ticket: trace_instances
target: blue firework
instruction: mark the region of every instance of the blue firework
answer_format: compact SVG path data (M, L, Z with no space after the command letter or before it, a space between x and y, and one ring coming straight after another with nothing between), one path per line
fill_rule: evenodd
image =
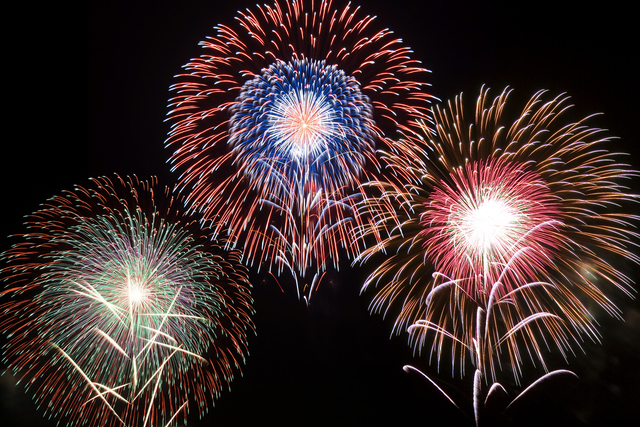
M234 161L253 187L260 192L282 200L301 197L307 192L322 189L331 194L345 186L356 187L365 167L367 157L364 152L373 157L375 150L372 108L368 97L362 94L355 79L347 75L335 65L329 66L323 61L297 59L289 62L279 61L263 70L262 74L244 83L239 95L232 107L229 143L233 149ZM290 194L292 189L298 194Z

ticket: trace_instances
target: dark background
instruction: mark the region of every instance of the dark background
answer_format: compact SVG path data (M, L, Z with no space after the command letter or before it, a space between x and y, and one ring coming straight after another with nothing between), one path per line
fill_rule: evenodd
M174 178L165 162L170 153L162 147L169 126L163 123L171 78L189 58L201 54L197 42L214 33L213 25L232 22L236 10L255 6L252 1L117 1L89 1L87 27L81 9L27 6L23 12L10 17L19 25L5 41L5 110L5 134L0 171L4 190L1 205L0 237L22 232L23 216L36 210L48 198L98 175L135 174L144 179L156 174L162 184L173 185ZM340 272L331 272L308 308L298 301L291 281L280 279L285 294L270 276L253 274L257 335L249 340L250 356L243 371L201 421L194 413L192 426L265 424L288 425L402 425L412 423L455 426L473 424L418 375L403 373L402 366L410 363L435 374L425 358L414 358L403 337L388 338L392 320L368 315L367 306L371 294L358 295L366 270L345 265ZM611 150L631 152L630 163L640 170L638 141L639 85L637 14L630 3L610 1L593 8L580 2L361 1L363 13L377 15L379 24L394 30L431 71L432 93L444 101L464 91L468 103L474 102L482 83L492 88L495 95L507 85L516 89L508 104L520 108L538 89L549 89L552 95L567 91L576 106L565 120L603 112L589 124L607 129L621 139L611 144ZM585 352L550 367L573 369L581 380L565 378L550 383L504 415L506 425L536 425L542 422L572 426L624 425L640 416L640 304L615 293L612 298L624 311L625 323L601 316L602 345L585 343ZM44 419L10 375L1 375L0 424L39 426L56 424ZM622 267L632 278L638 278L637 266L629 264ZM0 251L9 247L14 240L2 237ZM438 377L450 381L446 368ZM523 383L527 384L537 377L534 371ZM639 178L631 186L640 194ZM469 397L469 383L460 385Z

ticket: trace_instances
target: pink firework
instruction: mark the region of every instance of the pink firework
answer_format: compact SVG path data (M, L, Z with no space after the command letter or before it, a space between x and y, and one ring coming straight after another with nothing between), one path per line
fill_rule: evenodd
M606 294L615 290L632 295L632 282L609 262L624 259L640 261L632 251L639 237L633 230L638 217L628 211L639 196L628 193L624 182L638 173L619 161L621 154L609 152L610 138L603 135L603 131L586 125L587 118L576 123L562 124L563 113L568 107L565 95L544 102L544 90L534 95L512 122L506 119L509 89L491 101L483 88L476 104L475 121L467 121L461 96L435 111L436 133L425 138L407 138L406 147L413 146L414 156L385 155L387 163L413 177L403 185L390 182L370 186L371 193L383 189L379 197L367 197L359 208L377 220L362 226L362 235L386 236L381 243L362 252L359 259L364 262L381 251L388 255L367 279L363 290L377 288L370 310L396 314L394 333L410 330L411 344L419 351L430 341L430 352L439 362L446 353L463 373L467 353L486 378L494 378L501 354L506 355L517 382L525 352L544 366L543 350L552 346L566 356L585 336L598 341L599 337L593 311L594 302L615 317L621 313Z
M487 162L477 161L456 169L450 176L450 184L444 181L432 191L421 215L420 224L424 228L419 234L428 261L437 268L438 272L448 277L478 277L483 281L494 282L496 278L488 277L496 264L505 266L511 261L509 268L519 276L533 280L543 271L551 266L553 257L558 251L558 242L562 242L559 201L553 197L544 180L535 172L529 170L525 164L507 162L501 159L492 159ZM465 290L480 299L486 291L481 284ZM514 260L516 254L520 255Z
M333 9L331 0L317 2L283 0L239 13L234 26L217 25L217 34L200 43L206 52L184 65L185 73L176 76L167 120L172 124L166 145L174 151L169 161L180 175L178 185L189 193L187 203L208 220L230 230L230 245L243 246L246 262L278 271L291 270L295 278L315 281L331 260L337 268L340 253L351 256L358 250L350 232L364 221L352 212L359 197L358 185L379 175L380 166L376 151L381 148L402 154L402 147L391 140L398 132L413 133L420 130L418 120L429 122L429 96L424 90L427 71L410 57L411 51L387 29L375 29L374 17L361 15L359 8Z

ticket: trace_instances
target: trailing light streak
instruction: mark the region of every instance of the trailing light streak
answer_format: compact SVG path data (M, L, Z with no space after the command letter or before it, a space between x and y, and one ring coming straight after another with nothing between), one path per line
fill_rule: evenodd
M159 189L155 183L117 177L114 181L107 178L94 179L88 188L79 187L47 201L43 208L29 217L27 234L1 257L5 263L0 272L8 286L2 295L0 324L9 339L2 356L47 413L71 425L175 425L179 412L186 418L189 401L201 417L209 403L218 397L224 385L229 385L247 355L247 336L254 330L250 316L253 312L246 267L240 265L240 251L222 249L209 228L202 229L196 220L181 211L182 199L166 190Z
M502 270L484 277L499 277L496 282L484 284L490 289L488 298L482 300L468 295L466 282L475 282L474 278L454 280L436 272L433 277L435 284L425 301L425 319L418 320L408 328L409 333L420 333L433 339L431 354L437 354L438 367L445 340L452 342L452 374L456 363L463 376L467 366L466 357L470 357L474 369L472 399L473 418L477 427L485 417L485 408L495 404L496 394L501 393L504 398L510 396L496 377L506 361L513 372L515 383L519 385L522 374L523 357L520 351L526 349L530 356L539 360L545 373L509 402L501 406L506 411L514 402L551 377L568 374L577 377L573 372L561 369L549 372L542 353L548 345L545 336L551 336L565 360L575 338L561 316L545 310L555 311L554 300L563 298L557 287L550 283L537 282L517 284L518 278L507 278L514 273L510 267L518 264L517 258L527 251L521 249L503 268L496 264L490 267ZM464 411L464 405L460 405L442 388L433 381L427 373L407 364L403 370L418 372L440 391L457 408ZM488 391L484 391L483 383L490 384Z
M458 372L462 378L472 366L472 416L477 427L487 418L486 408L501 402L509 395L498 379L501 371L511 371L515 384L519 386L527 358L544 370L544 374L501 408L505 409L547 379L573 373L562 369L549 372L545 358L550 350L567 359L585 339L600 340L592 302L618 318L621 313L606 294L613 290L633 296L633 282L614 266L621 260L640 261L634 250L638 248L637 217L631 208L639 196L628 192L624 182L639 173L619 161L621 154L608 152L609 139L584 123L590 118L562 126L563 115L568 107L565 95L544 102L544 91L536 93L512 123L503 117L508 114L508 89L491 102L484 88L477 99L474 122L468 122L461 96L434 111L436 134L425 132L424 138L407 137L404 146L414 148L414 155L400 157L390 152L383 158L391 167L407 173L404 185L392 181L371 183L358 211L376 219L360 227L361 238L383 237L357 257L362 262L373 260L380 251L387 256L366 280L363 292L376 287L370 311L395 314L394 333L408 331L410 344L439 368L450 358L452 377ZM466 409L426 374L413 366L405 366L405 371L418 371L460 410Z

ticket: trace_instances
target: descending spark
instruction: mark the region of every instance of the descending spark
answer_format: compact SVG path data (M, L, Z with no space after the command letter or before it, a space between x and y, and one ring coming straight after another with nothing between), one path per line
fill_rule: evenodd
M517 258L528 251L523 250L514 255L504 267L494 263L489 269L497 269L497 272L485 271L484 277L498 277L497 281L483 283L489 291L486 299L476 298L466 292L468 282L477 283L476 278L462 279L452 279L438 273L433 274L434 285L425 302L425 318L418 320L408 328L409 334L420 334L424 343L425 337L432 338L431 355L436 354L438 367L441 362L441 355L447 352L445 345L451 342L452 373L457 367L464 376L468 356L474 368L472 399L473 418L477 427L485 416L485 410L498 393L508 397L508 393L497 379L499 372L507 365L513 372L515 383L519 386L525 349L531 358L537 359L546 373L501 408L505 411L517 400L549 378L574 373L562 369L548 372L543 350L549 346L545 337L551 337L565 360L576 338L561 316L563 312L553 313L556 309L553 301L563 298L556 285L542 282L525 282L512 271L511 267L518 264ZM413 366L406 365L404 371L417 371L460 410L465 411L464 405L457 402L426 373ZM491 384L487 391L482 384Z
M543 102L543 92L536 93L513 123L506 121L508 89L492 102L483 88L476 104L475 123L467 122L461 96L435 112L436 133L425 138L407 137L406 146L414 148L414 156L385 155L390 167L407 172L405 185L392 182L372 183L365 190L370 193L358 206L359 212L372 215L376 221L362 224L361 237L382 236L378 244L363 251L358 258L361 262L373 260L379 251L388 255L365 281L363 291L376 287L370 310L395 315L394 333L408 332L411 346L439 368L450 359L452 376L473 369L471 416L477 427L485 421L486 408L509 394L498 380L502 371L511 372L515 384L519 386L527 358L545 373L501 409L505 409L548 379L574 373L562 369L549 372L546 356L550 350L567 359L586 338L600 340L592 301L616 317L620 313L606 293L617 290L632 296L633 284L612 262L623 259L640 262L632 250L638 246L638 235L633 228L639 217L628 211L639 196L628 193L623 181L639 174L618 160L621 155L607 151L610 138L601 136L602 130L588 127L585 120L563 126L561 122L568 98L562 96ZM418 371L461 411L469 410L431 379L430 375L412 366L405 366L405 372Z

